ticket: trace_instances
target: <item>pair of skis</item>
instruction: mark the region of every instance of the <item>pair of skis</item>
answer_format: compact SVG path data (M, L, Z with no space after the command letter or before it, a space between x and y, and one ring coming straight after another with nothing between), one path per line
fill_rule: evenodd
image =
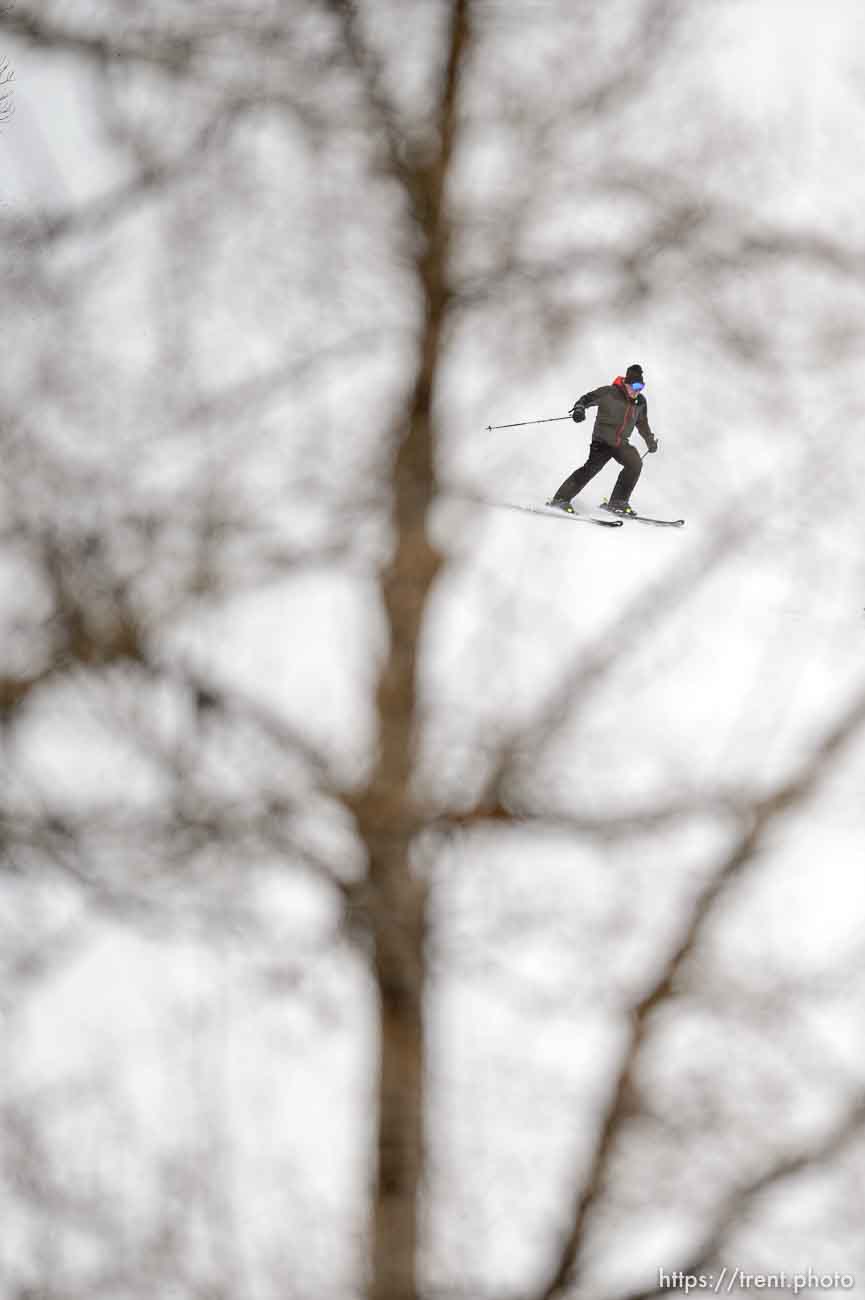
M503 503L505 507L548 516L610 528L620 528L626 519L635 522L657 527L684 527L685 519L673 520L658 519L637 514L619 515L617 511L610 510L605 501L600 508L609 511L615 518L603 519L587 514L566 512L556 507L525 505L514 503Z

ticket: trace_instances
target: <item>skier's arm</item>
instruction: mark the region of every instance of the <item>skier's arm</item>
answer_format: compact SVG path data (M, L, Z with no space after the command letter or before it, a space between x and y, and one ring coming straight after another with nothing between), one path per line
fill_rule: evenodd
M597 406L600 399L600 394L598 390L594 390L585 394L577 399L575 406L590 407Z
M593 406L597 406L600 400L598 391L594 390L579 397L572 408L572 417L576 422L580 422L585 419L585 411L587 407Z
M657 440L649 424L646 404L641 404L639 409L636 423L638 431L646 443L649 452L653 452L657 450Z

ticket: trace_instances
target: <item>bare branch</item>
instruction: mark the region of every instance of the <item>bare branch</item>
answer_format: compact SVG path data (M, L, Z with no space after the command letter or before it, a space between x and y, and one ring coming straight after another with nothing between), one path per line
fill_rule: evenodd
M640 834L651 834L683 822L709 818L732 818L742 811L743 799L734 793L712 792L706 795L696 792L691 795L686 793L673 800L652 802L623 814L600 815L587 811L560 809L521 811L517 800L510 806L480 802L465 813L454 812L435 820L431 828L445 832L459 830L482 831L492 828L506 826L515 829L533 828L538 830L569 833L609 844L619 842Z
M826 1133L800 1149L783 1155L767 1166L759 1176L733 1187L713 1213L711 1226L691 1251L687 1261L671 1270L689 1277L718 1273L718 1269L713 1267L724 1250L731 1232L749 1213L760 1196L799 1174L817 1171L835 1158L865 1131L865 1096L860 1095L853 1098ZM654 1286L646 1290L633 1291L619 1296L615 1300L661 1300L671 1292Z
M121 34L122 28L108 34L68 27L17 3L0 11L0 32L41 50L78 55L102 65L110 61L137 62L156 66L178 78L189 72L198 44L193 36L181 33L167 33L163 30L149 30L138 37Z
M637 650L646 625L678 604L687 594L700 586L708 574L731 558L737 548L752 540L751 521L738 519L733 523L721 521L712 532L708 545L698 554L689 556L674 570L638 594L616 619L612 627L605 628L592 647L581 647L574 655L570 666L553 684L537 708L529 725L515 726L509 736L497 738L497 760L487 784L488 794L481 800L482 804L509 805L512 800L509 785L519 786L521 773L532 770L542 750L550 747L567 726L571 726L602 683L622 662L628 654Z
M14 102L10 88L14 80L14 72L6 60L0 60L0 125L9 120L14 113Z
M5 223L5 234L8 239L26 245L47 246L64 238L99 233L138 209L142 199L161 195L169 185L180 183L187 178L191 169L200 165L202 158L233 117L233 110L220 112L200 130L190 145L177 156L142 168L133 178L107 193L65 212L46 213L34 218L16 219Z
M551 1275L537 1292L537 1300L558 1300L575 1284L588 1219L603 1192L607 1164L630 1110L627 1100L635 1094L635 1075L652 1013L672 997L680 971L697 946L713 907L745 869L754 863L769 834L781 815L800 808L827 776L833 761L865 724L865 690L861 691L801 763L794 774L758 801L743 815L744 827L734 846L694 901L679 936L655 982L631 1009L629 1038L611 1090L589 1167L580 1177L570 1223Z

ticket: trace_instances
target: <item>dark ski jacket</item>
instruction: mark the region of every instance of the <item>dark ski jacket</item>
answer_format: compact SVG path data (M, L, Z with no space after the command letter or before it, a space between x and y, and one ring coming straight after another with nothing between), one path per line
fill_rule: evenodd
M591 439L615 446L627 443L635 427L648 446L653 446L655 439L648 420L647 405L644 395L639 392L633 400L626 391L624 378L619 376L611 384L585 394L577 399L576 405L587 407L598 407Z

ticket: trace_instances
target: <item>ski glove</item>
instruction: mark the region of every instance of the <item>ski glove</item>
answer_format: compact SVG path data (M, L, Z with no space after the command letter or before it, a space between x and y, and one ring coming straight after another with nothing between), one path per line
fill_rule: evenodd
M572 417L574 421L578 423L584 421L586 417L586 408L578 403L573 407Z
M658 443L657 439L653 439L647 443L648 452L649 454L657 452L658 448Z

